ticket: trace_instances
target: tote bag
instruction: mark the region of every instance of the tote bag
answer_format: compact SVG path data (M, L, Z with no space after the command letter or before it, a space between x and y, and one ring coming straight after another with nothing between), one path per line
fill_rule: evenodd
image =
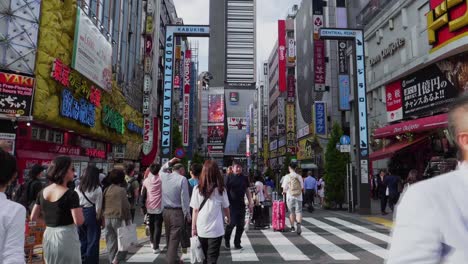
M190 238L191 246L191 262L192 264L198 262L203 262L205 258L198 236L194 236Z
M138 244L138 242L136 230L136 225L134 224L126 225L123 221L121 228L120 226L117 230L118 238L118 251L128 251L129 248Z

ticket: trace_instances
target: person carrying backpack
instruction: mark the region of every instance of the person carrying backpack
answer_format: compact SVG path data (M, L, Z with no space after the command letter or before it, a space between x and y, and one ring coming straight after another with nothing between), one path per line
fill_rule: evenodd
M283 195L287 195L287 206L289 210L290 214L291 232L297 231L298 236L302 233L301 225L302 219L302 208L303 194L304 184L300 175L295 172L297 165L296 163L291 163L289 166L289 174L285 176L282 186L283 190ZM294 224L297 220L297 230L295 229Z
M130 204L130 207L132 222L134 222L135 213L135 209L137 201L139 201L140 188L140 184L137 179L138 175L135 174L135 165L131 163L127 165L125 171L126 175L125 176L125 180L127 184L126 188L127 192L127 197Z
M13 200L23 205L26 209L29 215L31 212L37 197L39 193L43 188L43 184L40 179L42 176L43 172L46 168L38 164L34 164L29 172L29 179L22 185L16 190L14 195Z

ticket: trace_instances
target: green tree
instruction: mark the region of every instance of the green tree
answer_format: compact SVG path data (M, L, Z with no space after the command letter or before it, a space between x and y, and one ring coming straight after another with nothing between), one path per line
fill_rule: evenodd
M325 183L325 199L327 203L327 207L335 208L337 205L342 209L342 205L345 201L345 192L346 170L346 165L348 158L348 154L342 153L338 150L337 151L336 145L339 143L340 137L344 134L341 128L336 122L333 126L330 139L328 143L325 155L325 173L324 177Z

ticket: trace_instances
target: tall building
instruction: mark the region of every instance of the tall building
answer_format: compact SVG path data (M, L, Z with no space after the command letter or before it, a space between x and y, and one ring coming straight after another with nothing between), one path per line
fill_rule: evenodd
M201 96L209 98L202 98L202 109L206 109L208 116L219 103L223 106L222 113L223 119L219 124L207 117L207 122L202 124L202 135L207 135L206 141L206 149L217 150L210 152L220 156L224 156L225 164L229 164L232 159L245 159L246 153L246 130L245 125L247 108L254 103L256 75L256 0L221 0L217 1L210 1L210 22L209 71L213 76L209 91L202 91ZM215 127L227 124L226 128L222 132L222 143L209 137L213 131L221 132ZM218 94L223 94L222 99L216 99ZM210 105L204 106L204 102ZM202 120L206 119L202 115Z

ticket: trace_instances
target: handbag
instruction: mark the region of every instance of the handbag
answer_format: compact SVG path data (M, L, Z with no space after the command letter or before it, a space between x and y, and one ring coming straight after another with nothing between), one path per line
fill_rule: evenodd
M190 238L191 246L191 262L192 264L198 262L203 262L205 258L198 236L194 236Z
M102 212L102 208L101 211L100 215L95 216L97 217L97 221L99 226L103 226L104 220L103 214ZM91 201L86 195L84 191L82 191L82 193L84 197L92 206L96 208L96 207L95 203L91 202ZM103 195L104 197L104 194Z
M136 225L134 224L126 225L125 221L122 221L122 226L117 229L117 233L118 237L117 236L118 244L118 251L128 251L128 249L132 246L136 246L138 243L138 241L136 229Z

